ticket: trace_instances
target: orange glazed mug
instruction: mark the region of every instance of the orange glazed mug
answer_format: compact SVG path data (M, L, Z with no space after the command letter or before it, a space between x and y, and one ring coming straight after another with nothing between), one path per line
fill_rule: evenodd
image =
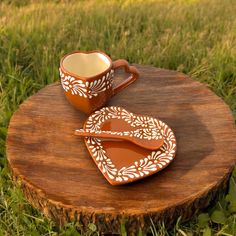
M120 59L113 62L106 54L100 51L82 52L84 51L77 51L63 57L61 60L59 69L60 73L61 83L67 98L71 104L80 110L88 114L105 105L112 96L118 93L129 85L136 80L140 76L137 70L134 66L130 66L126 60ZM123 67L126 72L131 74L130 76L117 86L113 87L113 82L114 70Z

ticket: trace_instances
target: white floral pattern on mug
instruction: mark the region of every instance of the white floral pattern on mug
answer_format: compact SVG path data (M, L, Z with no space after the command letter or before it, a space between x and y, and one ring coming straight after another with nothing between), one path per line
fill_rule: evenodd
M81 80L76 79L72 76L68 75L65 75L59 67L59 70L61 79L61 83L64 90L67 92L69 91L72 95L78 95L86 98L90 98L95 97L100 93L109 89L112 87L114 74L114 70L111 70L105 75L101 78L97 80L95 80L91 82L84 82Z

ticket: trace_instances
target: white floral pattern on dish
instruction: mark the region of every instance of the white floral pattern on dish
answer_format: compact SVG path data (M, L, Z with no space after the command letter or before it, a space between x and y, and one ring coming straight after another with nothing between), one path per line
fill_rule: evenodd
M97 131L101 130L101 126L106 120L111 119L122 119L133 127L144 127L148 129L152 129L155 128L161 130L161 134L164 138L164 143L162 147L156 151L152 151L149 155L135 162L129 166L124 166L118 170L114 164L113 164L111 159L107 156L106 152L103 147L101 140L97 138L87 137L85 139L87 146L90 151L94 160L97 164L100 171L110 179L117 182L124 183L132 181L132 179L137 178L141 178L147 176L160 170L166 167L174 158L176 151L176 140L173 132L165 123L160 120L151 117L145 116L138 116L131 113L124 109L125 108L110 106L112 107L105 107L97 111L90 116L86 122L84 127L86 130Z

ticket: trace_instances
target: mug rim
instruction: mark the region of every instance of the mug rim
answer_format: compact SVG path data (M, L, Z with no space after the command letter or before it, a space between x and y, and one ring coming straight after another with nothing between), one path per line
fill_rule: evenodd
M97 50L87 51L78 50L74 51L65 55L61 58L60 65L60 69L61 69L66 73L72 76L80 79L85 80L87 81L92 80L107 73L112 67L112 63L113 63L110 57L105 53L103 51ZM109 60L110 64L108 68L100 73L89 77L81 76L77 75L72 72L67 71L63 65L63 61L69 56L78 53L87 54L98 53L103 55L104 56Z

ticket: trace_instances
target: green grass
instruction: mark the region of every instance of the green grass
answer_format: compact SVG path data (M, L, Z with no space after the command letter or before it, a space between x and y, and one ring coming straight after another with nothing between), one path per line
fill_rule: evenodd
M61 56L76 49L87 50L100 49L110 54L113 59L124 58L131 63L149 64L153 66L177 70L189 74L192 78L208 84L210 88L228 104L236 119L236 0L210 0L149 1L136 1L132 0L120 1L65 1L43 1L15 0L16 1L7 0L0 3L0 164L1 168L0 191L0 235L78 235L74 225L70 224L60 228L45 218L36 210L31 207L23 197L19 188L13 185L6 165L5 142L9 121L13 113L25 99L47 84L58 80L58 66ZM206 213L196 217L188 223L183 224L178 221L173 229L167 230L163 224L153 226L150 230L153 235L210 235L210 233L220 235L236 235L236 190L235 177L232 177L227 198L224 194L220 201L208 209ZM86 232L79 232L83 235L91 235L97 229L92 223ZM126 230L122 226L123 236Z

